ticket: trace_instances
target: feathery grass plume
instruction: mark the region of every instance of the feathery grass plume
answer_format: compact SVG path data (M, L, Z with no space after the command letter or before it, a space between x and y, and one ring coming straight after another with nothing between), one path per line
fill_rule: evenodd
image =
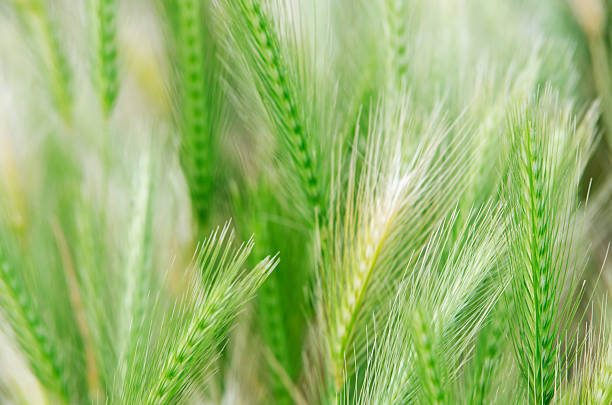
M114 0L89 0L90 18L94 55L92 66L94 86L96 88L101 107L106 117L110 115L119 90L118 69L117 20L118 3Z
M293 204L303 211L308 222L321 221L325 216L323 169L320 159L322 143L332 133L326 133L326 119L320 115L329 112L322 109L331 101L322 96L332 91L307 80L316 80L318 59L313 60L312 49L318 45L313 38L304 37L304 31L310 28L304 15L308 15L299 4L291 1L243 0L236 1L216 0L218 14L226 26L225 48L230 56L225 62L232 74L252 84L255 97L242 103L256 103L263 107L271 130L283 145L281 155L291 182L297 185L291 189L294 198L300 196L299 202ZM321 94L313 94L312 88L323 90ZM311 14L317 10L308 10Z
M575 281L581 269L580 255L574 253L576 246L575 224L576 194L584 162L590 151L593 134L576 132L570 106L561 103L551 89L537 93L527 102L511 111L508 121L512 152L507 184L504 193L509 209L507 237L509 253L509 265L512 277L508 299L513 303L513 342L527 392L527 403L549 404L553 398L555 388L563 371L561 341L575 314Z
M61 47L54 21L50 18L48 6L43 0L13 0L12 2L15 6L21 19L34 38L37 48L37 53L49 76L48 82L52 98L56 108L65 123L70 123L72 119L72 96L70 88L71 75L70 67Z
M380 333L373 333L371 348L368 352L362 384L356 392L343 394L344 399L343 403L364 405L374 403L388 405L414 400L418 391L416 377L414 373L414 356L412 352L410 330L405 322L407 314L406 307L405 291L400 287L394 298L389 303L388 317L378 320L385 323Z
M517 100L521 100L535 89L545 70L552 70L567 83L572 83L569 64L560 62L567 59L563 44L556 38L546 38L546 42L538 40L527 48L517 32L505 30L499 22L499 6L504 9L503 15L526 26L526 33L533 39L543 37L541 25L528 19L514 7L496 3L469 2L430 2L415 0L400 3L389 0L382 0L363 8L365 13L376 16L367 22L369 30L377 33L376 38L386 38L396 31L395 40L375 41L368 53L377 55L378 85L378 89L386 89L387 96L407 88L416 108L426 110L441 105L451 120L457 117L466 117L475 126L468 141L474 144L471 160L474 167L472 171L473 178L466 181L463 205L479 204L496 194L504 162L504 153L500 135L505 125L506 108ZM420 63L402 64L400 54ZM395 80L397 74L389 69L402 69L402 81ZM491 41L483 41L482 38L496 38ZM560 64L564 69L551 68ZM396 23L401 26L394 30Z
M457 233L456 229L458 217L457 210L439 224L426 246L404 270L402 280L394 298L388 303L389 309L386 316L374 315L383 324L382 333L374 332L374 343L368 354L368 361L363 382L357 396L359 404L374 403L386 404L413 403L445 403L455 397L451 389L453 380L458 376L465 358L491 309L495 304L504 286L496 283L487 283L497 272L500 252L503 242L501 209L490 203L477 210L472 211Z
M217 230L198 249L193 265L188 274L188 284L182 297L170 308L171 312L161 324L154 319L148 328L149 334L142 351L138 350L128 364L123 386L130 389L117 393L116 401L126 403L166 404L181 402L189 397L194 378L210 371L219 343L224 340L237 314L276 265L279 259L269 257L260 262L252 271L246 272L243 267L253 246L252 240L238 248L232 246L233 236L227 223L221 231Z
M272 362L279 362L283 370L274 367L270 369L270 386L276 402L288 402L288 394L279 372L296 379L300 361L301 341L306 322L303 311L310 312L310 304L306 302L304 291L313 278L311 246L316 223L321 224L326 216L326 186L329 168L326 146L331 144L337 117L334 74L330 72L331 60L328 5L323 2L309 2L242 0L237 2L220 0L215 3L219 21L224 23L224 61L232 79L239 85L232 92L247 125L257 137L253 142L261 144L266 150L276 154L278 159L263 160L267 165L261 169L253 199L262 201L253 205L261 209L255 217L275 248L283 249L286 258L290 256L296 265L284 260L278 269L266 282L258 296L258 304L261 334L273 357ZM287 298L300 300L290 307L281 306ZM256 127L262 120L266 131Z
M337 395L352 374L354 362L358 366L362 362L366 348L364 331L369 324L369 314L386 300L393 291L392 285L423 246L438 222L452 211L453 201L447 196L458 195L457 190L466 171L461 136L454 140L445 139L448 129L438 123L430 125L428 139L416 147L407 142L403 130L419 130L409 126L410 116L407 104L391 107L384 105L372 115L367 149L362 161L359 156L358 148L354 148L346 168L340 163L336 180L329 224L332 245L318 266L317 307L322 329L325 366L329 373L331 395ZM435 115L430 118L436 123L439 117Z
M174 61L173 72L176 79L175 122L181 134L181 162L189 188L193 212L200 227L204 227L208 223L215 187L218 136L225 122L225 111L223 93L220 85L222 68L217 50L215 29L209 8L211 2L194 0L164 0L162 4L164 8L164 14L168 19L168 28L170 49L168 56Z

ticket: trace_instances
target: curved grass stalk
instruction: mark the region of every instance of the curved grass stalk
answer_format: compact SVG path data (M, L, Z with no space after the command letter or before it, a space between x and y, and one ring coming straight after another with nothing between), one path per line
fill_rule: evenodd
M261 0L241 0L234 2L218 0L231 17L230 33L235 43L227 46L238 46L243 53L242 58L246 59L248 73L252 76L260 100L275 133L281 138L299 186L308 203L309 216L320 223L325 216L320 179L319 180L317 156L313 148L313 136L310 132L310 126L305 116L306 102L298 92L296 83L292 81L289 55L281 45L282 41Z
M117 13L118 5L116 0L92 0L92 24L95 28L95 40L94 42L95 56L93 64L94 76L94 82L103 112L106 117L110 115L119 90L118 69L117 24Z
M400 107L395 115L383 110L374 118L364 162L358 164L356 148L350 162L346 195L337 195L329 227L332 231L334 244L319 271L322 307L318 309L324 314L330 373L333 384L330 396L337 396L352 374L352 367L347 367L362 358L366 347L364 329L369 323L368 314L390 295L393 290L391 286L421 248L439 220L452 210L451 200L439 193L452 196L466 171L458 168L462 163L460 142L442 147L440 135L433 126L431 137L425 145L417 148L411 161L402 163L402 149L406 148L401 138L402 128L407 128L405 111ZM442 186L439 179L445 179Z

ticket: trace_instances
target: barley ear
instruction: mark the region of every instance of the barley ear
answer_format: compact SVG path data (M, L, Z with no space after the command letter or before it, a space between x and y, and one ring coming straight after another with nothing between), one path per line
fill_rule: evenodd
M227 339L229 329L247 301L252 298L261 284L278 263L277 257L269 257L263 260L249 272L243 268L253 247L253 240L234 248L229 223L221 230L216 230L199 248L192 266L188 271L188 285L183 296L170 306L163 324L152 324L144 330L149 332L148 350L135 356L133 367L127 364L126 385L134 390L118 393L119 400L125 403L172 404L186 400L192 392L194 381L212 373L219 344ZM138 380L137 386L130 385Z
M221 13L228 18L228 34L230 38L226 44L226 48L236 48L242 53L234 63L245 64L244 69L253 83L274 134L279 137L283 147L283 153L299 186L299 192L305 199L310 221L316 220L320 223L325 216L322 195L318 157L315 148L315 134L311 133L311 127L306 117L306 95L299 93L299 86L293 74L300 66L291 66L291 54L282 43L290 38L280 37L278 29L270 15L270 11L273 4L281 8L290 6L259 0L240 0L236 1L216 0Z
M66 366L62 361L51 337L48 332L36 306L25 283L23 271L18 261L13 260L10 250L16 251L14 245L12 249L6 239L1 239L0 244L0 299L1 307L8 320L11 329L33 372L45 388L67 402L70 400L70 392L65 372Z
M117 14L119 5L116 0L90 0L90 5L91 21L93 29L93 41L94 57L92 62L93 66L93 80L104 115L108 117L112 110L119 90L118 65L117 28L118 21Z
M30 31L37 46L38 55L46 70L52 100L59 114L65 123L70 124L72 120L72 94L70 86L72 73L67 59L58 37L57 23L50 14L47 5L41 0L32 0L31 2L25 1L16 1L15 5Z
M509 265L512 276L509 298L513 306L513 339L515 351L527 389L528 401L540 404L549 404L552 400L562 367L560 363L560 339L570 325L576 310L574 297L563 292L576 290L575 280L581 268L579 255L575 254L576 245L575 224L576 195L584 158L588 155L592 133L582 135L576 131L569 109L560 105L553 91L548 88L533 95L529 102L510 113L509 120L509 134L512 142L508 182L505 194L510 211L508 232Z

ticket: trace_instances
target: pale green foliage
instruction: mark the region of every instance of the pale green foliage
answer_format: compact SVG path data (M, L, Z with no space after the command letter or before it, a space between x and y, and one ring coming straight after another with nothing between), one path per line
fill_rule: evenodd
M455 233L457 217L456 211L434 231L430 240L422 251L404 271L404 278L397 290L389 311L388 320L384 317L378 320L385 322L385 328L380 337L375 336L372 350L369 354L364 387L360 393L359 403L369 403L374 402L392 404L415 400L419 403L448 403L456 394L451 389L453 380L459 373L463 356L468 352L485 318L496 303L503 287L493 281L497 276L497 262L502 251L502 210L488 205L482 211L470 213L468 223Z
M0 399L3 403L96 404L509 404L610 404L612 337L605 288L610 271L605 259L612 221L612 182L603 182L599 131L610 133L609 45L600 0L565 3L553 0L186 0L128 1L11 0L0 3L0 319L6 348L0 349ZM39 382L29 387L11 375L12 367ZM599 101L594 99L586 70L592 68Z
M278 261L273 258L266 258L249 273L245 273L243 266L253 246L252 240L236 249L231 246L232 239L228 224L221 231L217 231L201 245L189 271L199 273L190 280L185 292L168 317L159 324L157 319L150 320L151 325L145 325L145 339L135 342L135 347L130 351L131 355L119 368L125 368L122 385L124 389L117 394L116 402L129 403L169 404L176 403L189 394L189 379L208 371L212 357L216 355L216 346L225 334L239 310L253 294Z
M387 114L374 112L365 156L361 162L355 149L347 164L339 166L348 172L346 188L342 187L340 177L335 185L338 194L333 196L333 205L330 211L330 250L324 253L318 276L321 290L319 294L321 316L325 319L323 329L327 338L329 365L337 392L342 386L344 379L353 374L344 367L353 368L353 352L359 357L363 357L362 351L366 349L364 332L371 314L366 310L385 302L392 290L388 287L400 279L405 268L420 251L440 219L449 214L455 202L441 197L442 193L452 193L465 171L461 166L463 147L452 142L446 145L443 138L447 133L444 128L430 130L428 139L422 146L410 147L410 141L401 135L404 127L408 135L415 130L408 123L407 106L400 106L396 112ZM402 153L406 150L414 150L412 157L406 161Z

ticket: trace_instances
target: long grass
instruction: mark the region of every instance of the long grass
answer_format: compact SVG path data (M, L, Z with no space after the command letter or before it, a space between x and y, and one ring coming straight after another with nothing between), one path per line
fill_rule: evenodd
M610 404L611 398L610 266L607 259L612 223L609 173L610 105L608 4L602 0L562 1L442 0L157 0L153 2L14 0L0 3L0 348L0 402L64 404L538 404Z

